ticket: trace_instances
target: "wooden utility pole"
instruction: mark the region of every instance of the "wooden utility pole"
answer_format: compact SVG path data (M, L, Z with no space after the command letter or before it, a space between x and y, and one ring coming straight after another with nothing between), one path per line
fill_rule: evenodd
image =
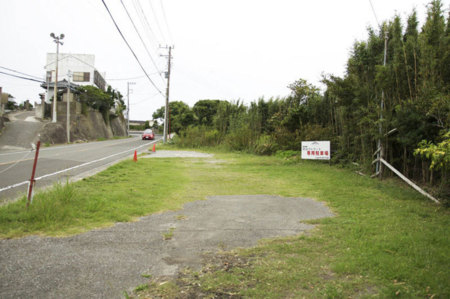
M163 142L165 143L167 142L167 138L169 127L169 95L170 83L171 63L171 57L172 59L171 52L173 46L172 46L167 47L167 46L163 48L168 48L168 67L166 74L167 83L166 94L165 112L164 123L164 131Z

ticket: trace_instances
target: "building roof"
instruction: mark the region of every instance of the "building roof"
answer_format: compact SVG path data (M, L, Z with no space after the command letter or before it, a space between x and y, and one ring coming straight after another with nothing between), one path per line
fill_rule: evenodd
M69 82L67 80L63 79L63 80L57 82L57 89L65 89L69 86ZM47 85L49 89L53 89L56 83L52 82L47 83L42 83L41 86L42 88L47 89ZM70 82L70 88L71 92L75 92L77 91L77 87L81 86L80 85Z

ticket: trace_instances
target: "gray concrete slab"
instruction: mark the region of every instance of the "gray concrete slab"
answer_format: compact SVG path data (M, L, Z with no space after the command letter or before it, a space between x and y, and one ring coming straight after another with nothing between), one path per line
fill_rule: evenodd
M0 298L123 298L123 291L130 291L135 287L147 281L141 274L150 274L154 277L159 276L174 275L184 267L200 268L202 260L202 254L240 247L254 246L262 238L296 235L314 227L300 221L333 216L328 208L320 202L304 198L287 198L265 195L237 195L235 196L215 196L203 201L189 203L181 210L152 215L140 218L138 222L118 223L109 228L95 230L75 236L60 238L54 238L33 236L19 239L7 240L0 240ZM163 238L172 235L170 239Z
M150 151L148 155L141 156L144 158L211 158L214 156L211 154L204 153L192 151L168 150L156 150L155 152L151 152Z

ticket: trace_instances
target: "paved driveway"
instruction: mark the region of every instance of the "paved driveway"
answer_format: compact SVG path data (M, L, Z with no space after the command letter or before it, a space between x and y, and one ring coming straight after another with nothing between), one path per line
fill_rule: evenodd
M199 201L186 204L182 210L143 217L139 221L130 223L118 223L110 228L96 230L70 237L52 238L35 236L18 239L0 241L0 298L123 298L123 291L129 291L148 280L140 274L150 274L154 277L164 275L174 275L181 269L188 266L194 268L200 267L203 253L232 248L254 246L259 239L300 234L314 226L301 223L302 220L330 217L332 213L323 204L310 199L300 198L288 198L264 195L238 195L234 196L215 196L203 201ZM173 235L171 239L164 240L164 236Z

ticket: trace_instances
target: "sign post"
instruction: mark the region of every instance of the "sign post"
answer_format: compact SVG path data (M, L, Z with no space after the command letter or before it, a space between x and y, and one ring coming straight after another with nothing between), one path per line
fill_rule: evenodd
M322 160L330 160L331 155L330 148L330 141L302 141L301 146L302 149L301 154L301 158L303 159Z
M35 182L35 175L36 167L38 159L39 152L40 146L40 140L38 140L36 146L36 150L34 162L32 172L28 190L27 202L26 207L28 208L33 198L33 189Z

